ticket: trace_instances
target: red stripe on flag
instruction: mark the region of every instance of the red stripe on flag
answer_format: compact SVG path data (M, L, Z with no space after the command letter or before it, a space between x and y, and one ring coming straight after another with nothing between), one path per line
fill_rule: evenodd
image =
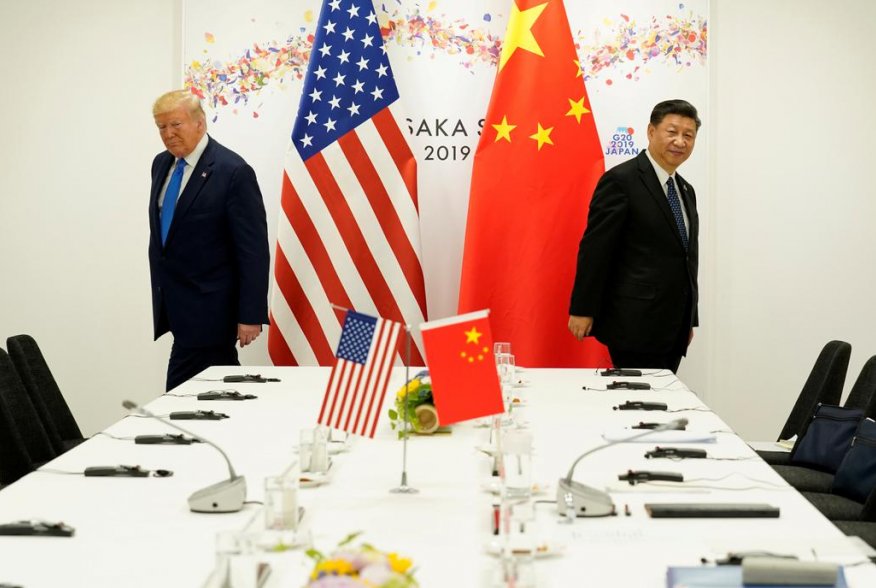
M367 431L367 435L372 438L374 437L385 397L386 384L391 368L391 362L385 361L381 363L379 374L374 387L375 393L371 398L367 416L366 423L371 422L370 430ZM393 355L397 352L398 335L401 328L401 324L393 324L389 334L390 340L386 349L386 353ZM377 406L372 418L372 409L375 397L377 400Z
M353 424L352 430L358 433L360 429L359 425L365 403L373 397L375 383L374 374L380 369L380 363L385 357L384 349L381 343L389 325L393 324L386 321L378 320L377 327L372 340L372 350L373 360L367 363L368 367L365 377L364 386L359 390L364 391L365 395L361 397L355 420Z
M298 363L288 346L279 326L276 322L272 312L269 314L268 347L269 355L273 364L283 366L297 366ZM276 255L280 256L280 250L278 246Z
M352 307L352 303L333 264L323 241L316 227L288 176L284 172L282 198L281 202L284 212L304 249L307 256L317 275L328 300L341 306ZM324 364L320 361L320 365L330 365L331 362Z
M367 363L366 365L356 366L357 368L354 374L355 378L351 378L350 385L347 386L345 395L339 418L346 414L343 425L338 427L344 430L349 430L350 420L355 409L356 404L362 393L362 385L363 377L367 379L367 374L370 373L370 367Z
M336 373L339 367L337 363L332 368L329 380L317 420L318 424L326 424L325 412L330 400L332 399L334 395L332 387Z
M371 119L377 130L387 147L406 186L415 208L418 210L417 185L417 174L416 161L404 136L390 110L386 108L378 112Z
M339 139L338 143L350 164L369 201L386 238L395 256L424 317L426 316L425 290L421 265L417 253L412 246L399 217L398 212L392 202L379 175L356 133L348 133Z
M334 353L327 339L317 316L298 279L290 265L283 251L278 246L275 262L275 274L278 287L306 337L320 365L330 365L334 357Z
M379 315L402 323L406 322L399 308L396 300L372 254L365 238L346 200L321 153L317 153L304 163L326 205L370 295ZM417 365L422 365L422 357L416 348L412 348L411 361Z
M324 423L322 416L322 410L319 422L326 425L332 426L334 422L335 409L340 392L340 388L343 382L349 366L347 361L339 360L332 371L329 382L329 386L330 394L327 394L326 401L331 395L331 404L329 408L329 412ZM325 400L323 406L323 412L325 410Z

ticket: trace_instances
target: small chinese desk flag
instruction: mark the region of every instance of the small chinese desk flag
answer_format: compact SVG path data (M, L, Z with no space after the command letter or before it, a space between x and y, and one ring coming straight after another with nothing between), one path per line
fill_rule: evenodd
M493 344L487 310L483 310L466 314L424 323L421 328L427 363L432 382L433 396L440 424L444 426L461 421L500 413L504 411L500 384L492 348Z
M373 439L381 410L402 325L397 322L370 316L350 310L346 313L336 354L336 361L331 373L317 423Z

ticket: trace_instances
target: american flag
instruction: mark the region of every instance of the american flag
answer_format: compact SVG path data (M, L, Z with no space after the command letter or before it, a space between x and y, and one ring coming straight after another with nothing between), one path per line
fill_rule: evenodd
M397 122L398 93L372 3L367 0L334 0L323 2L298 111L285 161L268 344L271 359L275 365L331 365L334 360L331 345L340 336L341 324L331 305L362 309L404 324L420 324L427 314L421 261L415 159ZM411 352L411 364L423 365L422 355L415 345Z
M399 335L402 325L394 321L374 317L353 311L347 310L336 355L336 363L332 370L317 423L363 436L373 437L381 411Z

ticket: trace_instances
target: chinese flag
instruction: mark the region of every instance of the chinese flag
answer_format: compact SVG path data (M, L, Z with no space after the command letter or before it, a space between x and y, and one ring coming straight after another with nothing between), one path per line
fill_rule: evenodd
M440 424L447 425L461 421L503 412L503 401L492 347L493 343L487 311L483 311L422 323L421 329L427 362L432 383L432 393Z
M509 23L499 59L498 71L474 162L461 277L459 313L489 307L495 339L510 342L518 365L548 367L607 366L611 363L606 349L590 337L579 343L567 329L569 304L576 266L578 246L584 230L592 192L604 169L604 160L582 74L562 0L513 0Z

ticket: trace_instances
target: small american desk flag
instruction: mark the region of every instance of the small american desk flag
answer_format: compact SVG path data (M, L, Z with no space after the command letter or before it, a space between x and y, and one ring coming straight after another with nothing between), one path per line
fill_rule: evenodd
M427 313L420 247L416 162L399 124L399 95L371 0L328 0L322 3L297 116L286 154L277 237L268 347L274 365L331 365L334 359L330 342L337 340L342 327L329 301L348 308L358 308L404 324L421 324ZM411 363L422 366L424 359L415 345L411 351Z
M346 431L350 433L373 438L381 411L399 335L402 325L397 322L367 315L350 310L346 314L336 354L336 363L332 370L318 420L319 424Z

